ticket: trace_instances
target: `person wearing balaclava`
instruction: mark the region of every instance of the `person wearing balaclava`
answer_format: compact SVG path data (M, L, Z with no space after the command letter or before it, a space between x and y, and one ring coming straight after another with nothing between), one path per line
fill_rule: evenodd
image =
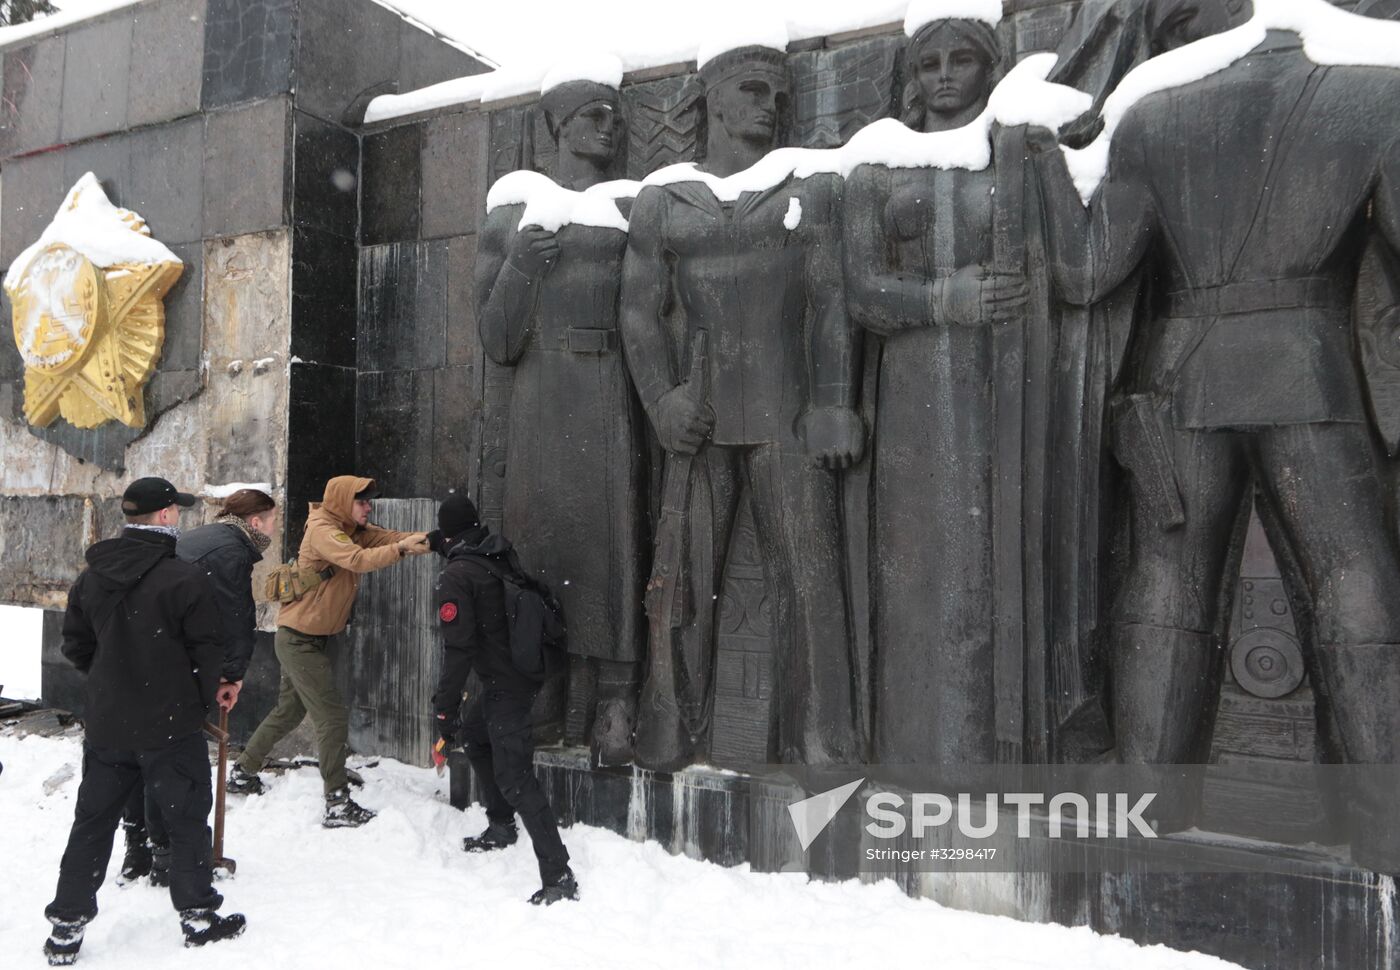
M516 815L520 815L537 858L542 885L529 899L538 906L578 897L578 888L551 806L534 772L531 712L540 684L516 668L512 658L503 575L528 582L511 542L481 523L474 504L465 495L455 494L442 503L438 515L439 529L428 536L432 547L447 560L436 584L436 607L443 644L443 663L433 703L438 734L450 744L463 741L487 815L489 825L480 835L463 840L464 851L476 853L505 849L517 840ZM466 680L474 669L483 684L482 693L473 699L464 718L459 716Z

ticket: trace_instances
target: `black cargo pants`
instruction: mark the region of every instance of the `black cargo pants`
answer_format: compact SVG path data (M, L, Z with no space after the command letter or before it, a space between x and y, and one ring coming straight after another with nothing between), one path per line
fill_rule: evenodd
M461 736L475 775L489 821L509 825L518 813L531 839L543 883L551 883L564 873L570 857L560 837L554 813L535 775L533 761L534 746L531 731L531 711L536 691L507 690L488 684L483 694L472 703L463 721Z

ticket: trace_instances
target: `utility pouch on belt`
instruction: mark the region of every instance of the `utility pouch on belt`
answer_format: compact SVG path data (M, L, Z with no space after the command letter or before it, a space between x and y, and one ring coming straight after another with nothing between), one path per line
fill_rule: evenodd
M288 563L277 566L269 573L265 585L265 598L270 601L275 601L283 605L299 600L311 590L334 575L334 566L329 566L324 570L318 571L300 567L296 559L291 559Z
M1119 463L1133 477L1138 498L1145 502L1164 532L1184 526L1185 515L1180 496L1169 432L1168 399L1155 394L1130 394L1117 399L1111 407L1113 451Z

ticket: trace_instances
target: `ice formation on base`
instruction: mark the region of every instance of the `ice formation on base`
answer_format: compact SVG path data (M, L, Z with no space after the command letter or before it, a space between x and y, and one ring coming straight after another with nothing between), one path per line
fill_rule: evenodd
M924 26L935 21L956 19L981 21L995 28L1001 22L1003 10L1001 0L912 0L905 15L904 30L906 36L912 37Z
M182 261L168 248L150 236L149 229L137 214L116 206L110 201L93 173L88 172L73 186L53 219L37 240L16 257L4 279L5 289L12 289L17 286L32 262L44 249L55 244L63 244L75 250L96 266L104 268L126 263L149 264L165 262L178 264Z
M552 232L570 224L627 230L628 225L615 200L633 198L641 187L641 183L629 180L615 180L597 184L582 191L568 190L543 174L529 170L517 170L502 176L491 188L487 197L487 213L504 205L523 204L525 208L517 228L534 225Z
M1106 175L1112 135L1128 110L1148 95L1199 81L1234 64L1263 42L1268 30L1288 30L1300 36L1305 55L1316 64L1328 66L1368 66L1400 68L1400 23L1359 16L1339 9L1324 0L1255 0L1252 19L1226 32L1206 37L1148 60L1128 73L1103 105L1104 128L1100 135L1082 150L1062 149L1076 186L1086 205Z

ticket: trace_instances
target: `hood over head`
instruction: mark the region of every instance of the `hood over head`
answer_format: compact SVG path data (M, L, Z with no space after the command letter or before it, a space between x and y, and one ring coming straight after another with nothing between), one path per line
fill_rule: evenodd
M352 533L359 527L353 517L353 503L355 495L374 486L374 479L346 475L331 478L326 484L322 503L312 505L312 509L322 508L336 518L347 533Z

